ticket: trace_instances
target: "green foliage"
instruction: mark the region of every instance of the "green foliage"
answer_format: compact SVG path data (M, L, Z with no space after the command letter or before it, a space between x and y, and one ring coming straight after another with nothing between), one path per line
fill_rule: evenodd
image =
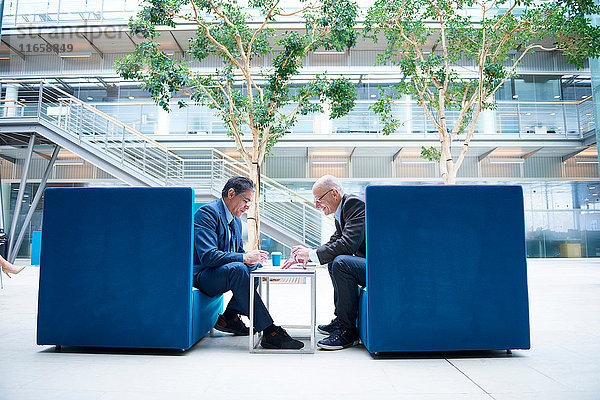
M514 74L514 69L526 52L553 50L563 53L568 61L581 69L586 59L600 56L600 28L592 25L589 16L600 11L594 0L569 0L547 1L519 0L515 9L509 8L515 3L504 0L483 3L470 0L376 0L368 11L365 23L365 35L376 41L381 38L385 39L386 50L378 56L378 63L396 66L403 75L402 81L393 88L389 88L372 108L380 117L384 125L383 134L393 133L400 124L392 115L391 103L403 95L409 95L423 106L429 118L438 128L441 138L452 139L458 134L472 131L480 111L495 108L493 97L504 81ZM461 116L452 124L442 117L452 110ZM423 149L422 156L431 159L436 158L431 149ZM464 64L473 63L476 67L474 73L468 74ZM481 9L482 5L488 8L484 15Z
M394 117L392 111L392 107L395 96L394 97L391 91L388 96L380 96L371 108L380 118L383 124L382 133L387 136L388 135L395 132L397 128L401 125L401 122ZM380 89L380 94L385 94L385 90Z
M306 25L309 32L313 31L315 35L321 34L327 32L321 40L315 42L311 47L312 50L322 46L326 49L330 50L334 49L339 51L343 51L348 48L352 47L356 44L357 32L353 29L358 12L358 6L354 1L346 0L323 0L321 9L314 11L310 11L305 14Z
M117 72L125 79L133 79L141 81L141 86L149 92L157 104L168 111L171 94L179 87L187 85L189 78L189 70L179 62L171 59L153 42L141 42L133 53L121 59L117 60L115 64Z
M430 161L432 161L439 162L441 157L441 152L437 149L434 147L428 147L422 146L421 149L421 157Z
M234 0L145 0L141 11L129 24L132 34L141 34L145 40L137 46L134 52L116 62L116 70L123 78L139 80L160 107L168 110L172 97L178 96L178 107L186 106L188 99L195 103L206 105L214 110L226 124L230 135L235 136L251 131L255 140L267 142L267 150L292 128L297 121L296 115L323 111L323 103L327 103L331 110L331 119L346 115L352 108L356 99L355 87L345 78L329 79L325 76L318 76L298 88L293 96L290 90L292 79L299 74L303 60L309 52L321 47L328 49L344 50L355 45L357 37L354 27L359 9L353 0L320 0L314 3L302 2L306 7L299 15L306 21L307 33L303 34L293 31L282 34L275 43L282 49L276 51L273 46L275 32L270 25L283 18L280 3L274 0L249 0L248 7L253 9L252 17ZM191 70L185 62L171 59L162 52L158 40L157 25L175 27L182 20L197 24L196 34L189 42L189 52L197 61L203 61L210 57L218 59L222 65L214 73L202 75ZM274 53L271 64L257 75L252 68L252 61ZM260 14L264 25L254 23Z

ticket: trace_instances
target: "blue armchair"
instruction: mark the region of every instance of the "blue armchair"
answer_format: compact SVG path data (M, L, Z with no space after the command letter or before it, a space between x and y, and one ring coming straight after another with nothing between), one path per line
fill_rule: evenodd
M371 353L385 352L517 349L528 349L530 345L528 299L522 188L518 186L453 186L368 186L366 192L367 287L361 292L359 312L359 331L364 344Z
M44 201L38 315L37 344L52 345L174 349L185 350L192 346L212 328L223 305L221 296L211 298L192 288L193 222L192 218L193 190L189 188L50 188L45 191Z

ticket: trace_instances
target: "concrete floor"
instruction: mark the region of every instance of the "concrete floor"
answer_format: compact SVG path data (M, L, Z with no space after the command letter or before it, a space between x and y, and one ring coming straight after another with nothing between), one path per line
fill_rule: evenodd
M515 351L509 356L504 353L434 354L403 355L395 358L374 359L362 346L335 352L318 351L312 355L266 354L248 354L247 339L225 335L206 337L184 354L161 352L106 350L87 352L68 348L59 353L54 352L52 347L35 345L38 267L29 267L12 279L4 279L5 288L0 293L0 400L49 399L224 399L426 399L545 399L600 399L600 261L582 259L562 260L529 260L529 280L532 351ZM276 323L303 323L308 317L306 285L281 285L272 285L272 309ZM326 270L318 271L317 323L328 322L332 316L331 285Z

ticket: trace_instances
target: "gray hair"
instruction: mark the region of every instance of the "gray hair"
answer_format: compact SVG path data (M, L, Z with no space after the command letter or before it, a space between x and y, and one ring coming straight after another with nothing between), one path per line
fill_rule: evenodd
M340 194L344 194L343 188L339 179L331 175L324 175L315 182L313 186L313 190L318 187L322 188L324 190L336 189Z

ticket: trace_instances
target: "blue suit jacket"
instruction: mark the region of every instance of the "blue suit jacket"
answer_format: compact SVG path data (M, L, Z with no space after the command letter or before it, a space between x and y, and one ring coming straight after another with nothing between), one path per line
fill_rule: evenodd
M240 218L234 216L234 225L236 241L234 245L236 251L232 252L227 251L229 246L227 232L229 228L227 223L225 207L221 199L218 199L203 206L198 209L194 216L194 249L193 266L194 274L206 268L212 268L233 262L243 262L243 255L244 251L242 241L242 230Z

